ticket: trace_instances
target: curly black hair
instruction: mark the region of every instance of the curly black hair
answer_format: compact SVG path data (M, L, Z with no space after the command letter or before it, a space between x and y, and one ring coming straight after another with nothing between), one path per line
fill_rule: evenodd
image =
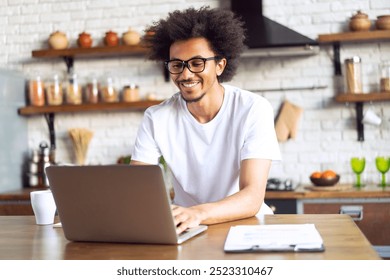
M165 61L169 59L169 54L170 46L176 41L202 37L208 40L211 48L216 54L216 55L227 59L227 64L225 70L218 78L219 82L230 81L235 74L239 63L239 57L244 48L244 42L245 36L244 23L232 12L228 10L218 9L211 9L207 6L197 9L191 7L182 11L177 10L170 13L166 19L161 19L146 29L147 34L152 32L153 36L145 36L144 41L145 46L150 49L149 59Z

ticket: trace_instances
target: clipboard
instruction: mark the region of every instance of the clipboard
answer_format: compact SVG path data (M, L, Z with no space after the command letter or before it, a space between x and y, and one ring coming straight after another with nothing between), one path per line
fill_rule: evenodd
M278 224L276 225L254 225L232 226L229 231L224 246L224 251L228 253L261 252L323 252L325 249L322 238L316 228L314 224Z

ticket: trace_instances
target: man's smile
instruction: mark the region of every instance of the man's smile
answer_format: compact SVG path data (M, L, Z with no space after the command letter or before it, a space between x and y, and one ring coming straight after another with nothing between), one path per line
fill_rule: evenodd
M181 85L186 88L191 88L197 85L198 83L199 85L199 81L191 81L187 82L180 82L180 86Z

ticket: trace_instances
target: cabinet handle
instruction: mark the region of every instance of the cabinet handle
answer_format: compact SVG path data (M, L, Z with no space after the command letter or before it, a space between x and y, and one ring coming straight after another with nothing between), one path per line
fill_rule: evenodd
M346 214L350 216L355 221L361 221L363 218L363 206L357 205L341 205L339 213L342 214Z

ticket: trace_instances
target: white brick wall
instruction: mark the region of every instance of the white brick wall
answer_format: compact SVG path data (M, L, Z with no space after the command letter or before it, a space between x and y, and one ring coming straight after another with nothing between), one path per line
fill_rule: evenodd
M231 84L250 89L266 90L280 88L326 86L326 89L285 91L266 91L260 93L270 100L276 112L283 100L287 99L304 109L297 139L280 144L284 162L273 167L270 175L292 178L297 181L308 182L308 175L315 170L331 168L341 173L343 182L351 182L353 178L349 165L349 157L360 154L367 156L367 170L364 176L371 181L377 181L379 173L375 170L374 161L376 155L390 155L390 102L365 103L365 108L371 108L385 118L387 126L375 127L366 126L364 143L357 142L354 106L335 103L332 99L342 87L341 79L333 76L332 51L331 46L322 46L320 55L301 58L243 58L239 72ZM140 32L151 22L165 16L170 11L191 6L199 7L204 5L229 7L229 0L222 1L156 0L127 1L123 0L96 1L76 0L69 1L63 0L6 1L0 0L0 67L22 70L27 76L38 71L48 76L54 72L65 72L65 65L61 59L31 59L31 50L46 48L49 34L57 30L65 31L74 46L79 33L85 31L91 34L96 44L100 44L105 32L112 29L120 35L131 27ZM130 154L142 113L133 112L104 113L56 114L55 126L57 134L57 159L62 162L73 162L71 143L66 130L72 127L87 127L95 132L88 155L88 163L103 164L114 163L119 156ZM360 8L373 19L378 15L390 13L390 3L386 0L333 1L329 0L264 0L264 12L266 16L314 39L320 34L347 30L348 19ZM154 63L138 58L106 58L102 59L75 59L75 70L83 78L93 73L102 77L108 70L119 78L119 83L134 82L140 84L141 94L154 93L161 97L168 97L176 91L173 85L164 81L160 68ZM342 44L341 59L355 55L363 57L365 90L375 90L378 85L378 63L383 60L390 60L390 42L373 43ZM48 140L47 126L43 117L28 117L29 148L37 148L41 140Z

